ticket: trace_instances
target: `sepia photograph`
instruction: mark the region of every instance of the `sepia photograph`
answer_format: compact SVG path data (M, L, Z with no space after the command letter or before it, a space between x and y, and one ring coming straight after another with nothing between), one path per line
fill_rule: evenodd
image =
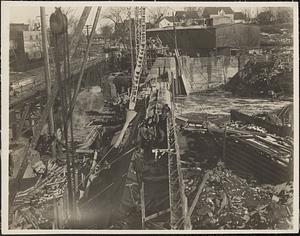
M51 233L55 234L112 233L198 233L297 233L299 229L299 94L298 3L292 2L107 2L97 1L59 2L2 1L1 6L1 163L2 190L1 229L5 234Z

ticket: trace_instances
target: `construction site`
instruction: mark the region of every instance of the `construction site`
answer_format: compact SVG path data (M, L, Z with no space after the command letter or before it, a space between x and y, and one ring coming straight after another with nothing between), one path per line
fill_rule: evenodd
M54 230L58 229L131 230L293 230L294 208L294 141L293 10L289 19L280 18L282 10L286 18L291 9L263 10L252 19L227 7L207 7L203 9L180 9L156 13L154 18L154 7L81 7L77 22L62 6L54 8L40 7L33 30L23 23L10 23L9 80L9 209L8 217L9 230ZM274 17L267 22L268 10ZM107 21L113 22L112 26L102 26Z

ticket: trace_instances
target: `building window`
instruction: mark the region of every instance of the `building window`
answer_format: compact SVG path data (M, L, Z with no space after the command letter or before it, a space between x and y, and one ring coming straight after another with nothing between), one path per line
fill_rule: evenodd
M31 34L30 36L30 40L33 40L33 38Z

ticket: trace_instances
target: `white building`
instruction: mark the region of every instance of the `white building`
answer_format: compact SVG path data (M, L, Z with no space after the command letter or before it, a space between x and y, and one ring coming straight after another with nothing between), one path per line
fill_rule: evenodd
M235 22L232 19L232 18L225 16L215 16L211 19L213 19L213 26L225 24L232 24Z
M223 16L221 17L227 17L234 21L234 14L233 10L229 7L207 7L205 8L204 9L202 15L203 18L211 18Z
M159 23L159 28L171 27L173 26L173 22L174 20L173 16L167 16L163 18Z
M24 43L24 47L25 53L27 53L29 59L37 59L42 57L42 40L41 31L23 31Z

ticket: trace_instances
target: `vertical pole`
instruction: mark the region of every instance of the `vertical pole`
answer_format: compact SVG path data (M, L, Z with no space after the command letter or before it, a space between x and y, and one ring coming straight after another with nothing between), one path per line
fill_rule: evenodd
M12 138L13 140L16 139L18 131L18 124L17 120L16 111L14 110L11 111L11 117L13 118L11 118L13 126L12 124Z
M226 142L227 128L227 122L225 125L224 133L223 148L222 160L220 160L224 162L226 157Z
M46 23L45 7L40 7L41 23L42 39L42 43L44 59L44 65L45 75L47 94L47 99L49 102L49 100L51 96L51 81L50 68L49 61L48 44L47 40ZM49 130L49 134L50 136L54 136L54 124L53 113L53 109L51 106L49 110L48 122ZM52 142L51 147L51 151L53 160L56 156L55 142Z
M142 229L144 229L145 225L145 206L144 191L144 181L142 181L142 185L140 190L141 206L142 223Z
M178 69L179 65L178 62L179 64L179 58L176 57L176 52L175 53L175 68L176 66L175 75L175 96L177 93L177 95L181 93L180 91L179 80L179 73ZM175 16L173 11L173 24L174 40L174 51L176 51L178 50L177 37L175 25Z
M174 36L174 42L175 46L174 44L176 50L178 50L177 37L175 25L175 16L173 11L173 22Z

